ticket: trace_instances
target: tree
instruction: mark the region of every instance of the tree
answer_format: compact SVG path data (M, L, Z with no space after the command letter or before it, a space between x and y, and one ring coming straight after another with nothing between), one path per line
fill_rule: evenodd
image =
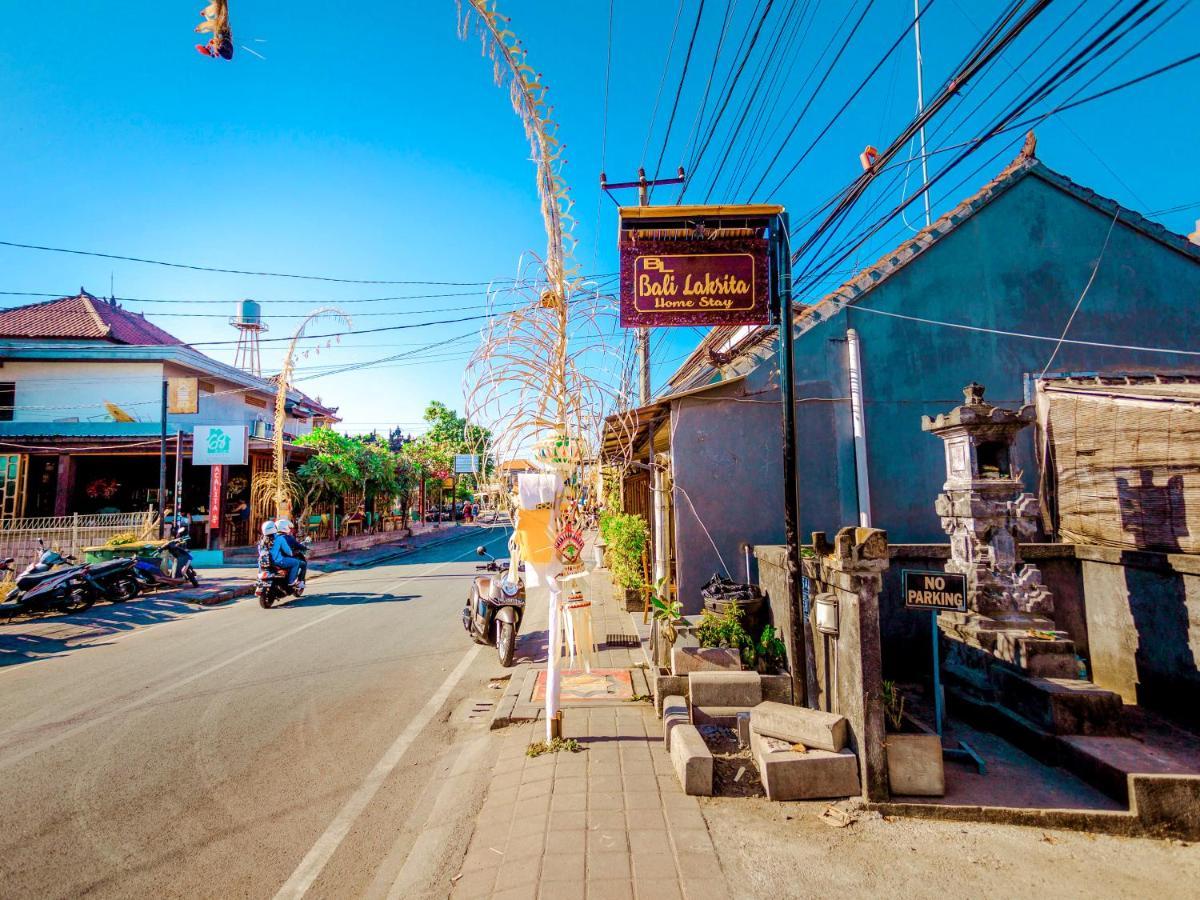
M400 473L402 467L396 455L382 442L338 434L330 428L318 428L297 440L297 444L314 448L317 452L297 472L304 494L304 506L306 510L313 504L335 505L339 498L351 493L359 493L365 502L368 497L384 496L389 501L400 493L403 486Z

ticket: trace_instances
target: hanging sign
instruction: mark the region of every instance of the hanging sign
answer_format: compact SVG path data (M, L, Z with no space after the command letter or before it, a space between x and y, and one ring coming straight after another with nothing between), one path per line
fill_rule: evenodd
M962 611L966 609L966 579L964 575L944 572L904 570L902 574L905 600L905 607L912 609L921 609L933 611Z
M223 466L215 465L211 468L210 477L209 523L213 533L219 533L222 522L223 489L224 473Z
M246 465L248 460L248 425L198 425L194 427L192 461L193 465Z
M454 457L454 472L457 474L477 474L479 469L478 464L478 456L470 454L456 454Z
M627 240L622 242L620 253L621 321L622 327L647 327L713 325L762 325L770 322L770 305L768 283L768 242L763 237L692 240Z
M168 414L196 414L198 410L198 378L173 377L168 379Z

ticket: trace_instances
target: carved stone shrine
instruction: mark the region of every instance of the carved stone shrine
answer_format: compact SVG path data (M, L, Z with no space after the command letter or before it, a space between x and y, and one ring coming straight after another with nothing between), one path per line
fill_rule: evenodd
M951 543L951 558L945 570L967 576L967 611L940 613L939 629L953 641L986 653L1033 677L1076 678L1075 646L1066 633L1056 629L1053 619L1053 598L1036 566L1022 562L1018 542L1032 538L1038 527L1039 501L1024 490L1021 475L1012 464L1012 447L1018 433L1035 419L1031 405L1010 411L985 402L983 386L973 383L964 388L965 403L947 413L922 419L922 429L944 440L947 478L934 506ZM980 661L956 650L952 642L947 662L978 668Z

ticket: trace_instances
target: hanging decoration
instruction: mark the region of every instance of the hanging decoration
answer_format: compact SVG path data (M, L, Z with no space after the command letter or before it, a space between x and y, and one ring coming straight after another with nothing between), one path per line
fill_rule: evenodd
M206 56L228 60L232 59L234 51L231 28L229 23L228 0L213 0L201 11L202 21L194 30L198 34L211 34L212 36L206 44L196 44L197 51Z

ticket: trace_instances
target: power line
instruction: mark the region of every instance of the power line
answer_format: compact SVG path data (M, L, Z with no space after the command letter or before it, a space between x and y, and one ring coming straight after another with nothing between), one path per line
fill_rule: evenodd
M677 10L663 70L656 95L651 117L642 152L640 165L644 169L646 156L656 120L658 108L669 67L681 18L685 0L680 0Z
M499 283L520 281L520 279L504 278L473 282L413 280L354 279L329 276L246 270L164 261L110 253L47 246L0 240L0 245L13 248L99 258L194 271L262 277L283 278L301 280L348 284L379 285L417 285L483 287Z
M701 22L705 4L705 0L700 0L680 76L662 144L654 170L653 180L657 180L660 172L663 159L669 143L671 133L676 116L682 92L686 79L697 35ZM652 183L649 190L649 197L652 198L654 186Z

